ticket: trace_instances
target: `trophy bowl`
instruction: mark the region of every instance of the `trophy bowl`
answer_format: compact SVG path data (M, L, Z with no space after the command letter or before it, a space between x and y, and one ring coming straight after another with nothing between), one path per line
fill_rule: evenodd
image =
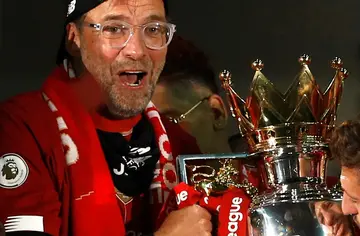
M336 58L331 61L331 66L335 71L335 75L325 92L321 91L309 68L312 59L307 55L303 55L299 59L301 70L289 88L284 94L278 91L262 72L264 65L261 60L257 60L251 65L255 72L250 90L250 94L246 99L242 99L234 90L230 72L224 70L219 77L225 91L232 116L236 119L239 131L247 142L249 153L236 154L181 156L178 160L179 169L181 180L208 194L221 194L224 189L234 186L245 190L252 200L248 213L248 235L275 236L296 236L354 235L353 228L350 218L342 214L341 209L342 192L339 184L330 188L327 185L327 165L331 157L328 145L330 137L336 123L336 115L342 92L344 80L349 75L340 58ZM242 168L249 169L256 169L257 185L241 179Z

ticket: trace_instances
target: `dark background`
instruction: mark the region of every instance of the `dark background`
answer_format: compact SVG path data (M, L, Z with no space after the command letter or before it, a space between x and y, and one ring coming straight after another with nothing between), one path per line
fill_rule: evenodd
M333 57L338 56L342 58L351 75L345 82L345 91L339 111L339 121L355 117L360 111L360 72L359 68L360 58L359 46L360 42L360 0L337 1L333 0L304 0L300 1L288 0L271 1L267 0L250 1L236 0L170 0L170 11L171 21L177 24L178 33L191 40L207 52L217 72L227 68L232 72L236 90L243 96L247 95L253 72L249 65L254 59L259 58L263 60L265 64L264 72L281 91L285 91L299 70L298 57L304 53L310 54L313 60L311 68L320 86L325 89L332 78L334 71L330 69L329 62ZM62 1L42 0L33 1L15 0L1 0L0 7L2 14L0 23L1 31L1 63L0 101L21 92L38 88L54 66L56 52L62 35L64 15L64 8ZM236 132L235 125L230 125L231 133Z

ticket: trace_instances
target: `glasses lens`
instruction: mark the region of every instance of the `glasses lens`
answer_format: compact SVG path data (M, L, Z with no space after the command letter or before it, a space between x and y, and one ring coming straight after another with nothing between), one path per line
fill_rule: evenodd
M168 24L161 22L153 22L155 23L150 23L145 26L144 29L144 40L147 47L154 49L159 49L167 45L169 42L171 38L173 33L171 28Z
M126 24L122 22L110 22L106 24L104 24L102 30L102 34L105 38L109 39L110 46L115 47L122 47L130 37L131 31L130 27Z

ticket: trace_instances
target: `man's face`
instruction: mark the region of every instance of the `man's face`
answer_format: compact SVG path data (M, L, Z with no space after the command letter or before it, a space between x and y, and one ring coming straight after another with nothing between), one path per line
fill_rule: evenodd
M344 191L342 203L342 210L345 215L354 215L354 219L359 227L360 225L360 220L359 216L360 208L360 170L357 168L352 168L342 167L342 171L340 179L341 179L341 184Z
M163 68L165 60L167 49L153 50L146 47L142 37L141 28L135 28L134 34L124 48L115 48L110 45L110 40L102 37L100 31L97 31L90 27L83 27L80 38L80 48L82 60L87 70L99 84L105 95L106 103L111 113L116 116L122 118L132 117L142 112L150 101L158 78ZM162 0L108 0L88 12L83 23L104 24L115 19L124 21L132 25L141 25L156 20L165 21L165 12ZM138 86L139 77L137 72L142 72L141 82Z
M159 83L156 87L154 95L152 100L163 116L176 118L188 111L192 107L202 99L210 94L210 92L199 93L185 85L178 83L170 85L163 83ZM204 153L208 153L212 152L213 139L215 134L213 123L214 121L214 116L208 100L204 100L197 108L187 115L183 121L177 124L187 133L196 139L200 150Z

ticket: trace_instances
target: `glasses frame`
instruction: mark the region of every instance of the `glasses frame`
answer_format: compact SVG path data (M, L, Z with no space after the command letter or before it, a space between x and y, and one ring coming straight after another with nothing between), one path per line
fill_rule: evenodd
M130 28L130 33L128 39L120 46L112 46L113 48L117 48L119 49L124 48L133 36L135 33L135 29L137 28L141 29L142 35L144 39L144 36L146 27L150 25L155 23L156 24L166 25L169 29L169 36L168 40L166 44L160 47L155 47L149 46L147 45L145 40L143 39L145 46L150 49L155 50L160 50L168 46L172 40L173 36L176 31L176 25L171 23L160 21L152 21L145 24L139 25L133 25L128 23L124 21L116 21L119 22ZM106 25L107 27L107 23L102 24L98 23L86 23L86 26L93 28L98 31L100 31L101 35L105 38L110 38L105 36L104 37L103 30Z
M188 115L198 107L205 101L210 99L211 95L209 96L204 98L199 101L193 106L188 110L180 115L181 116L175 117L169 117L167 118L171 121L170 122L177 124L181 123Z

